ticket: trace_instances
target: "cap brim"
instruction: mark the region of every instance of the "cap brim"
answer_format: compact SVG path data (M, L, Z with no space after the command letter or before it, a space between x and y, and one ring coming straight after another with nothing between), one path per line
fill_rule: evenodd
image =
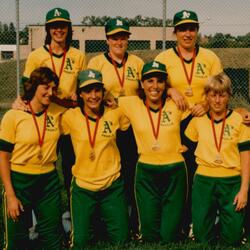
M190 23L199 24L199 22L198 21L190 20L185 20L181 21L176 24L175 23L175 27L181 25L181 24Z
M103 83L95 79L90 79L92 80L83 81L83 82L79 84L78 88L82 88L92 84L98 84L103 85Z
M66 19L62 18L54 18L46 22L46 24L54 22L60 22L58 21L63 22L71 23L71 20Z
M117 33L124 32L130 34L132 33L128 31L128 30L120 28L116 29L115 29L105 34L108 35L112 35Z
M153 73L159 73L166 74L167 76L167 72L165 71L160 70L158 69L154 69L156 70L151 70L144 73L143 73L142 77L143 76Z

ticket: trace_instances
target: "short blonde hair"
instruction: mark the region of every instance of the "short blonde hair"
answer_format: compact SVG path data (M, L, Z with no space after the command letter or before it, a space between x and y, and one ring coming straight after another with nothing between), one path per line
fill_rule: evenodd
M220 93L227 92L230 96L232 95L231 82L230 78L223 72L216 75L209 77L205 85L204 90L204 94L206 95L211 91L215 92L216 93Z

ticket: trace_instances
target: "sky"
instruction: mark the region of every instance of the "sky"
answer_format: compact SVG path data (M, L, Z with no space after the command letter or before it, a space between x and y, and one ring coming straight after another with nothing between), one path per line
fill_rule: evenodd
M174 14L181 10L186 9L195 11L198 15L200 23L200 31L202 35L206 35L218 33L230 34L234 36L240 35L244 35L250 32L250 0L176 0L19 0L19 6L20 12L19 19L21 28L29 24L44 24L47 11L55 7L59 7L67 9L70 13L73 24L81 24L82 18L85 16L103 16L105 15L114 17L119 16L132 18L138 15L145 17L150 17L163 18L163 2L166 1L166 17L169 19L173 19ZM1 0L0 11L0 21L3 23L16 22L16 8L15 8L17 0Z

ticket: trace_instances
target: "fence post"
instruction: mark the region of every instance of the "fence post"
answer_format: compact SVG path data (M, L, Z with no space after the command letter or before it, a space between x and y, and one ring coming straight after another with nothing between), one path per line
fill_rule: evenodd
M16 88L17 86L17 90L16 93L18 97L20 93L19 94L19 89L20 79L19 81L20 73L20 52L19 35L19 29L20 31L19 27L20 23L19 22L19 0L16 0L16 68L17 66L16 75L17 83L15 84L17 84Z
M163 37L163 41L162 41L163 43L162 50L165 50L166 46L166 10L167 0L163 0L162 5L163 3L163 9L162 7L163 11L163 31L162 33Z

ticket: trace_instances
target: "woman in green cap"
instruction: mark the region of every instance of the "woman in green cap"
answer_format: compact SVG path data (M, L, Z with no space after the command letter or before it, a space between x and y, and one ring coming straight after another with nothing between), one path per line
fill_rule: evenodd
M137 164L135 180L135 193L138 210L142 240L152 242L172 242L178 240L179 226L181 219L186 196L186 170L184 160L181 154L183 150L180 137L180 122L182 118L182 113L171 99L167 99L167 92L168 88L167 79L167 74L165 65L156 61L145 64L142 70L142 78L140 87L138 92L139 96L135 96L119 98L119 106L124 114L129 118L134 132L137 144L139 157Z
M124 184L121 175L121 168L119 151L116 145L116 133L118 129L125 130L129 127L129 121L121 113L119 109L111 109L104 105L104 95L105 91L101 73L93 69L80 72L78 79L79 80L77 92L78 100L78 107L67 111L63 114L62 121L62 125L63 133L71 136L76 158L72 171L73 177L71 187L71 219L72 223L71 242L71 249L83 249L88 243L91 237L90 235L92 219L98 207L100 213L98 214L104 221L109 241L114 244L123 243L128 239L128 216L127 205L124 192Z

